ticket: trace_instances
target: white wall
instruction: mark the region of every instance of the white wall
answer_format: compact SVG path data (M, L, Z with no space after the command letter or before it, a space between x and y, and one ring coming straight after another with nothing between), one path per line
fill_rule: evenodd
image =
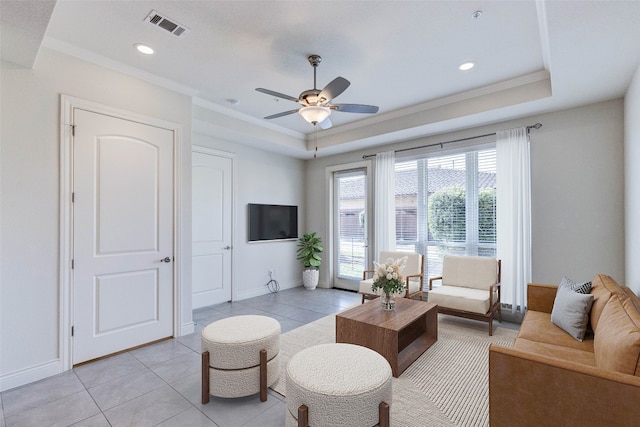
M640 66L639 66L625 96L625 140L624 144L625 172L625 229L626 243L625 247L626 263L626 285L633 289L636 294L640 296L640 166L640 110Z
M235 186L234 220L232 296L233 300L240 300L269 293L266 285L269 280L269 269L275 269L275 277L282 289L292 288L301 285L302 268L296 259L296 249L297 241L248 242L248 203L298 205L299 233L305 233L305 201L304 197L305 181L304 161L230 142L211 134L206 134L197 129L193 136L193 144L235 154Z
M362 154L374 154L380 151L423 145L493 132L497 130L542 123L543 128L531 132L532 194L533 282L558 283L564 274L578 281L592 279L598 272L610 275L620 283L624 284L623 165L623 103L620 99L572 109L539 115L398 144L323 158L321 149L317 160L307 160L307 229L317 230L323 239L327 239L325 168L330 166L362 161ZM321 269L321 281L331 283L326 262Z
M186 298L182 298L183 324L188 325L191 321L190 261L191 257L190 185L191 181L191 98L141 81L43 48L34 69L22 69L6 63L2 63L1 94L0 223L0 389L11 388L61 371L59 321L59 264L60 260L59 217L60 202L59 197L59 151L60 95L64 94L182 125L182 184L179 210L183 220L179 235L182 254L189 262L183 264L181 280Z
M624 238L623 105L622 99L606 102L544 115L538 119L545 126L532 134L531 152L532 170L532 198L533 280L544 283L558 283L564 274L578 281L589 280L599 273L610 275L620 284L625 284L624 257Z

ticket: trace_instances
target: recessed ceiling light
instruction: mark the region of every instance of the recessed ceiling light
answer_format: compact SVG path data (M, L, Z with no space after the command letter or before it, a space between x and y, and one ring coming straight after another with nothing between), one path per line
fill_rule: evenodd
M150 55L154 53L154 50L150 47L146 45L138 43L133 46L138 50L138 51L144 54Z
M476 65L472 62L467 62L462 64L457 68L462 71L466 71L471 69Z

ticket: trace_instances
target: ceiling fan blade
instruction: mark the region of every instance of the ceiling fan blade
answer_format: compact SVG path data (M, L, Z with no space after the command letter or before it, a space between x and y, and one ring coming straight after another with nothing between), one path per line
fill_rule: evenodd
M296 110L291 110L275 114L274 114L263 118L266 119L272 119L285 116L288 115L293 114L298 112L298 109L294 109Z
M332 127L332 123L329 116L325 120L317 124L320 129L328 129Z
M379 108L378 106L365 105L361 104L334 104L329 106L332 109L343 112L356 113L364 113L373 114L378 112Z
M256 88L255 90L259 92L263 93L277 97L289 100L294 102L298 102L298 98L295 98L291 96L277 92L268 89L260 88Z
M318 96L321 100L324 98L323 104L330 101L338 96L347 89L350 84L349 81L342 77L337 77L327 85L323 89Z

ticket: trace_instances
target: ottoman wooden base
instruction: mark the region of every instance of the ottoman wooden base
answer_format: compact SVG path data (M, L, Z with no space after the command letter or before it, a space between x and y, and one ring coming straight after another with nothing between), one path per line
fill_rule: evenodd
M230 398L248 396L259 392L261 401L267 401L267 387L278 380L280 372L280 325L278 321L270 317L255 315L231 316L212 323L204 328L201 335L202 357L202 404L208 403L210 394L219 397Z
M279 354L270 360L266 361L266 351L262 350L261 355L264 354L264 363L262 360L259 366L244 369L230 370L222 370L209 367L209 353L205 351L202 355L202 403L205 404L209 402L209 395L225 398L233 398L251 395L259 392L261 401L267 401L267 388L278 380L280 373L280 359Z
M320 344L307 348L294 355L290 360L286 372L286 415L287 427L304 426L341 427L345 426L356 427L389 426L389 406L392 402L392 373L391 366L385 358L376 352L365 347L342 343Z
M303 405L298 408L298 412L297 419L292 415L290 411L286 410L286 427L309 427L308 413L308 409L306 405ZM390 409L389 405L385 402L381 402L379 405L379 421L377 425L379 427L390 427Z

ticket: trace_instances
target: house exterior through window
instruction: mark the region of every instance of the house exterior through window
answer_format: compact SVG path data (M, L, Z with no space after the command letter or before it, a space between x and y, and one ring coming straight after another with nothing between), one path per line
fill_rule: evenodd
M496 157L495 148L485 149L407 160L400 159L396 162L395 173L396 226L397 249L425 254L425 278L437 276L441 274L443 256L447 254L455 255L496 256Z
M395 195L396 249L425 254L425 279L441 275L443 256L447 254L496 257L496 149L485 145L481 148L473 147L464 152L436 156L432 154L417 158L395 160ZM336 279L361 281L363 270L373 268L366 263L367 236L366 173L360 170L351 170L334 174L336 241Z

